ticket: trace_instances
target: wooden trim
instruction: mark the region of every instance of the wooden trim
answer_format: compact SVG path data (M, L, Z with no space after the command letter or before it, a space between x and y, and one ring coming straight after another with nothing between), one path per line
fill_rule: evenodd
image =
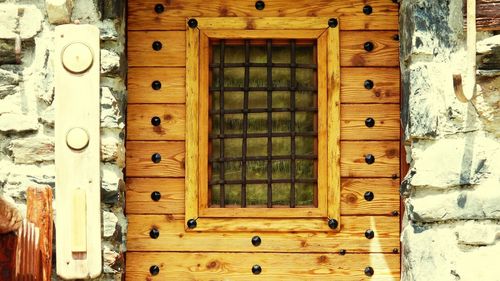
M322 209L316 208L293 208L285 207L281 208L277 207L269 208L264 207L262 208L235 208L228 207L224 208L210 208L200 209L199 214L200 217L215 218L262 218L262 217L269 218L315 218L313 217L320 218L325 217L325 213Z
M318 138L317 153L318 157L317 166L317 178L318 182L317 187L318 190L317 195L318 209L323 211L324 216L328 216L329 201L328 192L328 167L327 143L328 141L328 126L327 122L328 116L327 108L328 96L327 68L328 58L328 51L330 51L328 44L328 32L324 32L317 40L317 64L318 98L317 102L318 112L317 116L318 126Z
M221 17L202 17L196 19L198 22L198 28L204 31L215 29L225 29L230 30L235 29L240 31L245 30L298 30L302 29L311 30L316 29L325 30L328 26L329 17L291 17L287 18L279 17L235 17L230 19Z
M186 102L186 148L185 166L186 172L185 176L186 180L185 187L185 221L198 217L198 196L199 170L198 139L199 129L198 125L199 119L198 111L199 101L199 46L199 29L195 28L189 28L186 33L186 95L187 93Z
M249 232L253 231L272 232L304 232L319 231L330 232L339 231L330 229L326 218L270 218L266 217L254 218L213 218L199 217L197 221L197 227L191 231L238 232ZM262 215L266 216L267 210L263 208Z
M209 97L209 70L210 47L209 39L202 31L200 34L200 76L199 85L200 89L199 98L199 139L198 143L199 147L199 179L198 186L199 198L198 202L192 202L192 204L199 204L199 211L208 208L208 182L209 178L208 173L208 161L209 145L208 141L209 129L209 106L210 102Z
M302 29L294 30L243 30L221 29L211 29L209 30L202 30L203 33L210 38L219 39L260 39L264 38L283 39L315 39L319 37L325 30L300 30Z

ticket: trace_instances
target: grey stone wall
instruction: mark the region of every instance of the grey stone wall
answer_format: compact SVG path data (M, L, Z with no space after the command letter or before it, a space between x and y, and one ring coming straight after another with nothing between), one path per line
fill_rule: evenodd
M403 255L402 280L414 281L500 280L500 276L496 271L500 249L500 119L500 36L493 33L479 33L477 45L478 50L477 93L470 102L462 103L456 97L453 89L452 74L463 72L467 66L462 14L462 0L437 1L433 0L405 0L401 2L400 19L401 45L401 65L404 100L402 114L406 148L410 170L401 187L406 209L402 233ZM465 77L467 83L471 82L470 77Z
M27 187L48 185L54 187L54 100L54 75L53 71L54 45L54 27L59 24L79 22L98 26L101 32L101 166L102 188L101 192L103 231L103 274L98 280L121 280L123 274L126 226L126 219L123 213L124 203L124 186L122 170L124 166L124 121L123 116L126 100L126 93L124 80L126 69L124 50L125 42L125 26L124 15L125 1L98 0L0 0L0 193L14 203L25 213L25 191Z

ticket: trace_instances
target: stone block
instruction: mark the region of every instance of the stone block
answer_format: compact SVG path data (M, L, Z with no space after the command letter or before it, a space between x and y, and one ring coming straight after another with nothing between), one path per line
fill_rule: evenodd
M124 189L125 184L123 180L123 174L120 168L115 165L111 164L101 164L101 189L102 187L101 194L102 198L101 199L103 203L110 204L119 204L119 199L120 201L121 194Z
M101 127L110 128L122 129L125 127L123 121L120 104L119 103L111 91L108 87L101 87Z
M53 138L43 137L36 136L36 137L25 138L12 140L8 148L11 153L15 164L30 164L54 160L54 142Z
M41 24L43 20L43 16L40 10L35 5L18 5L10 3L0 4L0 27L0 39L12 39L16 38L18 34L23 39L33 38L41 29Z
M73 0L46 0L46 6L48 17L48 19L51 24L65 24L70 23L72 10L73 6Z
M114 213L106 211L103 211L103 237L111 237L115 233L118 220L118 219Z
M34 115L28 115L16 113L6 113L0 115L0 132L18 133L25 132L36 131L39 127L37 119Z
M106 162L114 163L120 167L124 167L125 163L125 149L123 140L116 136L112 135L108 133L101 134L101 161Z
M101 49L101 55L100 53L101 63L101 69L100 67L101 74L114 74L118 72L120 65L120 56L114 52L105 49Z

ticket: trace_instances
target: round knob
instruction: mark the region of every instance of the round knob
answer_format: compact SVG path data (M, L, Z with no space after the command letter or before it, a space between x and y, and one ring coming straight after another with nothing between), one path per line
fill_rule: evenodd
M62 53L61 57L63 65L65 69L73 73L82 73L88 70L92 66L93 62L93 54L90 48L83 43L77 42L69 45L65 47Z
M260 274L262 271L262 269L260 265L254 265L252 268L252 273L256 275Z
M151 123L154 126L159 126L161 123L161 119L159 117L155 116L153 118L152 116Z
M374 231L370 229L369 229L365 231L365 237L368 239L373 239L375 235Z
M152 46L153 50L158 51L162 49L162 43L159 41L154 41L152 44Z
M365 275L368 276L373 276L374 272L374 269L371 267L366 267L364 271Z
M154 153L151 158L152 162L155 163L159 163L161 160L161 155L158 153Z
M371 52L374 48L374 44L371 42L366 42L364 45L364 49L369 52Z
M189 19L188 22L188 26L191 28L196 28L198 24L197 20L193 18L191 19Z
M328 21L328 26L332 28L335 28L338 24L338 20L335 18L330 18Z
M393 40L398 41L399 41L399 34L395 34L393 37Z
M264 1L257 1L255 4L255 8L258 10L263 10L265 8L265 4Z
M363 7L363 13L366 15L370 15L373 11L372 7L369 5L367 5Z
M340 255L345 255L346 254L346 250L345 249L341 249L339 252Z
M149 270L151 274L152 275L154 276L159 274L160 269L159 268L157 265L152 265Z
M152 200L157 202L158 201L161 199L161 193L157 191L153 191L151 194L151 198Z
M189 221L188 219L187 225L189 229L193 229L197 227L197 223L195 219L190 219Z
M365 125L370 128L374 126L375 124L375 120L373 118L369 117L365 119Z
M156 80L154 81L153 81L151 85L152 89L157 90L161 89L162 84L161 83L160 81Z
M158 238L160 234L158 229L154 228L152 229L151 229L149 234L152 239L156 239Z
M256 236L252 237L252 241L251 239L252 245L254 245L256 247L260 245L262 241L260 237L259 236Z
M365 89L369 89L367 90L373 89L374 85L374 82L371 80L365 80L364 85Z
M372 165L375 161L375 159L374 155L370 154L367 154L365 157L365 162L370 165L371 163Z
M69 147L74 150L81 150L88 146L89 140L89 136L87 132L83 129L78 127L77 128L73 128L69 130L66 136L66 142Z
M328 222L328 226L332 229L336 229L338 226L338 221L335 219L329 219Z
M368 201L372 201L374 198L374 193L370 191L366 191L368 192L365 192L364 197L365 200Z
M159 14L164 12L164 6L161 4L156 4L154 8L155 12L158 14Z
M392 216L398 216L399 214L399 212L395 210L391 212Z

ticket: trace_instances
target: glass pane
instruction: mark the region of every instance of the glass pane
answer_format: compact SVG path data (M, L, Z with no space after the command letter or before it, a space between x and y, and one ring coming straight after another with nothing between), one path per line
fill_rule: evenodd
M290 132L291 130L291 114L288 112L273 112L272 115L272 131L275 132Z
M243 132L243 114L225 114L224 117L224 133L227 134L242 134Z
M273 206L289 206L290 202L290 184L274 184L272 187L272 202Z
M214 89L219 89L220 85L220 73L219 68L212 68L211 77L211 88Z
M300 183L295 185L295 191L296 205L299 206L313 206L314 202L313 201L314 196L315 184L310 184L308 183L304 184Z
M249 87L267 87L267 68L263 67L250 67L249 70Z
M238 68L225 68L224 71L224 86L227 87L243 87L244 85L244 76L245 72L244 68L240 68L236 67Z
M253 63L265 63L267 62L267 58L266 47L265 45L255 46L257 45L253 45L251 46L250 47L250 62Z
M286 63L288 64L292 61L290 60L291 54L291 49L290 45L287 45L283 46L273 46L272 49L272 62L275 63Z
M290 87L290 85L291 73L289 68L273 68L272 71L272 75L273 87Z
M267 156L267 138L248 138L247 141L247 156Z
M220 178L220 166L219 162L213 162L211 166L210 181L214 182L219 180Z
M296 78L297 86L300 88L316 88L316 79L315 70L313 69L305 69L297 68L296 71Z
M246 174L247 180L252 180L267 179L267 161L247 161L246 165L246 170L247 170Z
M225 197L224 199L226 207L241 207L241 185L225 185Z
M243 92L224 92L224 108L227 109L243 109L243 106L244 96Z
M315 145L315 137L296 137L295 139L296 155L315 155L314 147Z
M314 162L313 160L296 160L296 178L299 179L315 179L315 175Z
M219 207L220 205L220 187L219 185L215 185L208 188L210 188L210 205L214 207Z
M313 112L296 112L295 117L295 131L300 132L314 132L315 130L314 122L315 120L315 113Z
M275 108L290 108L290 92L284 91L273 91L272 94L272 107Z
M244 63L245 61L245 50L244 46L225 45L225 63Z
M249 108L267 108L267 92L262 92L264 91L254 92L249 92Z
M299 64L315 64L316 60L314 56L314 47L312 46L302 46L298 45L300 46L296 46L296 62Z
M224 179L227 180L237 180L241 179L241 162L237 161L229 161L224 163Z
M296 106L300 108L307 108L316 107L317 101L316 103L317 97L317 96L314 92L304 91L297 91L295 94L295 98Z
M275 156L282 156L291 155L291 138L289 137L273 137L272 140L272 155Z
M291 177L291 160L275 160L273 161L272 162L272 178L275 179L290 179Z
M267 185L265 184L260 184L258 185L254 184L250 184L252 185L247 185L247 206L250 207L255 207L259 206L261 207L265 207L267 203Z
M248 124L247 133L266 133L267 131L267 113L249 113L248 116Z
M212 63L220 63L220 45L216 44L218 45L213 44L212 47Z
M241 157L242 155L242 139L238 138L233 138L229 139L224 139L224 149L225 157Z

